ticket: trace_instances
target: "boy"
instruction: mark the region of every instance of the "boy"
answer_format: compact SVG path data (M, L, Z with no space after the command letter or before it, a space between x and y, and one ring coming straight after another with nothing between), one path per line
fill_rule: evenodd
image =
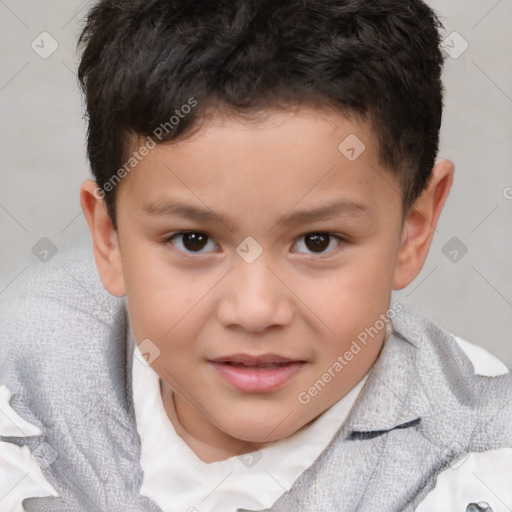
M195 2L159 0L101 1L91 10L80 43L84 50L78 71L89 109L88 155L95 180L83 183L80 199L91 234L97 272L108 297L98 291L91 267L79 251L66 254L38 286L55 286L45 292L61 322L53 320L53 344L45 337L37 349L13 343L18 292L5 310L10 355L2 375L13 409L27 434L2 436L36 454L41 468L36 485L53 487L22 501L24 510L319 511L505 510L512 505L509 489L512 447L512 384L509 369L490 354L457 338L391 298L391 290L405 288L421 271L453 179L454 167L449 159L435 163L442 110L441 57L437 17L424 3L417 1L281 1ZM32 322L24 332L37 333Z

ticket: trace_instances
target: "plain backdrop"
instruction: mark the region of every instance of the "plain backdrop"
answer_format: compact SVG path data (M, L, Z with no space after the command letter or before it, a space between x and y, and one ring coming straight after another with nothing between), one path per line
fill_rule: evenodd
M394 293L394 299L410 304L456 335L484 347L512 367L512 62L512 0L440 0L430 3L441 17L445 51L449 54L444 71L445 105L439 157L454 160L456 171L451 193L440 219L428 258L419 276L405 289ZM0 0L0 30L1 54L0 73L1 157L0 180L0 293L15 282L29 264L45 265L33 252L45 237L59 250L88 232L79 202L79 186L90 175L85 153L86 129L82 99L76 77L78 59L75 48L80 27L90 2L74 0Z

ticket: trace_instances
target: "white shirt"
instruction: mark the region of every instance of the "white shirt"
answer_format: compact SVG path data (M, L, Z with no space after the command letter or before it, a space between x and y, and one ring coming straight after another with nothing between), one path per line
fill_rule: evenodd
M308 468L326 447L347 416L367 378L368 374L344 397L304 429L287 438L271 443L262 450L216 462L208 463L201 461L176 432L164 408L160 390L159 377L149 366L140 363L144 360L135 346L132 377L137 428L141 439L141 465L145 475L140 494L149 497L166 512L181 512L234 511L238 508L256 509L269 508L291 487L300 474ZM512 508L512 487L510 483L512 471L512 447L480 453L470 453L466 459L439 474L435 487L418 507L415 512L465 511L468 503L485 501L491 504L494 512L510 512ZM27 446L19 447L12 443L0 442L0 510L7 512L23 512L21 501L27 497L58 496L57 492L46 480ZM38 428L22 419L9 405L11 394L6 385L0 385L0 436L26 436L42 434ZM472 362L477 375L495 376L508 372L507 366L482 348L456 337L458 343Z

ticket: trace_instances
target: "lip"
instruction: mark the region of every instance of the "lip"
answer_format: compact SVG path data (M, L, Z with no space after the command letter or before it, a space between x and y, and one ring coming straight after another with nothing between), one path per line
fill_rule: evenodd
M217 362L221 363L228 362L250 365L256 365L278 363L305 362L299 360L286 357L275 354L267 354L255 355L241 353L220 357L208 361L213 362Z
M302 369L305 364L305 361L294 360L273 354L268 354L260 356L250 356L246 354L236 354L236 355L219 358L207 361L214 367L220 377L237 390L250 393L266 393L274 391L281 387ZM271 365L273 362L279 365L276 367L263 367L258 365ZM231 363L248 365L246 366L236 366Z

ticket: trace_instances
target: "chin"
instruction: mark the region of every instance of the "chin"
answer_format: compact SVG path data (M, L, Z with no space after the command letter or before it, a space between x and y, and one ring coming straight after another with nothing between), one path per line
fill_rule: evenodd
M254 426L251 430L245 429L237 429L227 433L230 435L230 436L242 441L244 441L248 443L261 444L267 443L279 440L289 436L285 435L275 435L275 432L271 432L273 427L267 425L266 428L259 430L254 428ZM270 431L273 435L268 435Z
M231 417L229 423L230 428L224 431L229 435L237 439L251 443L267 443L280 440L289 436L299 430L302 425L290 425L290 421L283 421L283 419L273 414L266 414L260 413L251 417L250 415L238 420ZM276 418L275 421L269 421L269 418ZM291 414L288 419L292 418Z

